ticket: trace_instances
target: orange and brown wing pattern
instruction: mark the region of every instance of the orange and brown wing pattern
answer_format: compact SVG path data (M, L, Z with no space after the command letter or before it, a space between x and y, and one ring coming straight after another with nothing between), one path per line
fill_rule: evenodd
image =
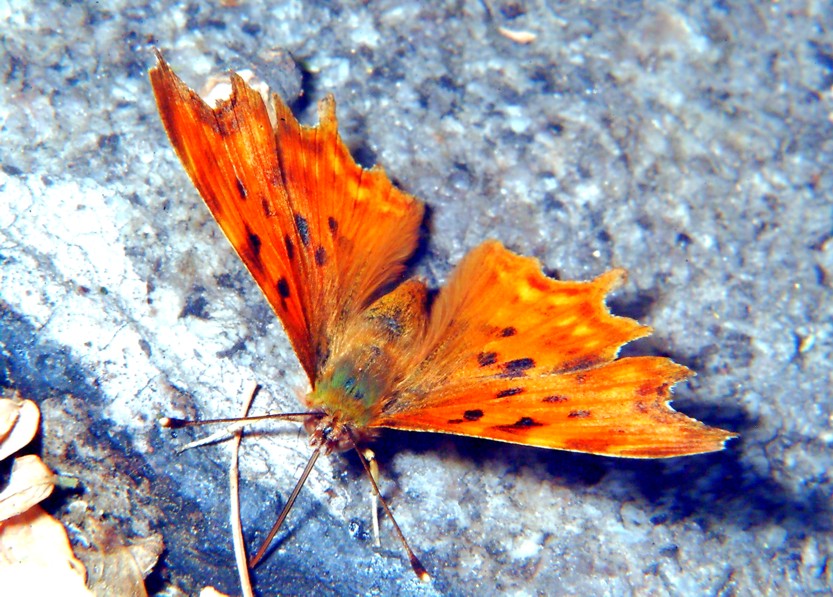
M313 325L311 329L314 338L327 338L329 342L351 342L343 334L351 322L402 274L405 262L417 247L419 230L423 215L423 203L394 187L380 166L365 170L356 164L338 134L334 99L329 95L319 105L320 124L316 127L301 127L285 103L275 100L277 150L284 186L294 210L294 217L302 234L299 239L305 279L312 282L309 288ZM338 351L341 347L328 347L327 352Z
M421 202L394 188L380 168L364 170L355 163L338 135L334 100L328 96L319 107L321 122L317 127L301 127L287 106L274 95L277 124L273 127L261 96L232 73L232 96L212 109L177 77L160 55L150 75L161 117L175 151L206 204L283 323L295 351L313 385L330 350L329 341L339 335L339 327L361 312L389 281L393 281L416 246L423 208Z
M516 255L495 242L488 242L468 254L435 301L424 346L412 373L401 383L374 421L372 426L451 433L552 448L616 456L657 458L719 450L732 434L706 426L669 408L671 386L690 375L690 370L664 357L615 358L622 345L651 332L631 319L610 315L603 297L624 279L624 271L614 269L590 282L561 282L544 277L536 260Z

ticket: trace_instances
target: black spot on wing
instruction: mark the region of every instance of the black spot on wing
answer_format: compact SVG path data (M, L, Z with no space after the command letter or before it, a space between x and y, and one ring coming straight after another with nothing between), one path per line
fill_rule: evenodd
M246 200L247 196L247 191L242 181L238 178L235 179L237 190L241 200Z
M483 367L494 364L497 360L497 352L482 352L477 355L477 359L479 366Z
M571 418L585 418L590 417L591 413L589 410L575 410L569 412L568 417Z
M326 264L327 260L327 254L325 249L323 246L319 246L316 250L314 256L316 264L320 267Z
M479 409L474 409L472 410L466 410L463 415L463 418L468 421L476 421L484 416L484 412Z
M591 368L597 365L601 362L601 359L594 357L583 357L579 359L575 359L567 362L557 369L556 373L562 374L577 371L579 371Z
M295 223L302 243L304 246L308 246L310 241L309 232L309 225L307 219L301 215L296 213L294 216Z
M262 272L264 267L260 254L262 245L262 241L260 237L251 230L248 225L245 225L246 239L246 249L243 253L253 267Z
M328 226L331 233L334 237L337 233L338 229L338 222L334 217L330 216L328 218Z
M510 326L503 328L500 332L500 336L503 337L509 337L514 336L517 332L516 328Z
M271 203L266 196L260 196L261 207L263 212L267 218L271 218L275 215L274 210Z
M295 255L295 249L294 244L287 233L284 238L285 247L286 249L287 255L290 260L293 260Z
M542 399L542 402L547 403L561 403L566 402L570 399L566 397L558 395L552 395L546 397Z
M535 361L531 358L522 358L506 362L503 366L503 372L501 373L501 377L516 377L523 376L525 371L535 367Z
M495 426L495 428L505 432L510 432L510 433L523 431L531 428L544 426L544 424L537 421L530 417L523 417L511 425L503 425Z
M282 299L287 299L290 295L290 287L285 277L281 277L277 284L277 289Z
M496 395L497 398L501 398L515 395L520 394L524 392L524 388L518 387L513 387L515 388L510 388L499 391Z
M529 417L522 417L516 422L511 426L519 428L539 427L544 424L540 423Z

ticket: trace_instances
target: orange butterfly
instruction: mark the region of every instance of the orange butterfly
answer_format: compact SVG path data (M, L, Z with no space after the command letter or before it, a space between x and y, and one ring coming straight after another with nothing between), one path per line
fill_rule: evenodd
M691 375L690 370L663 357L616 357L622 345L652 332L632 319L610 315L604 297L624 281L625 271L614 269L589 282L563 282L545 277L536 259L519 256L492 240L481 244L464 258L428 309L425 284L415 278L395 286L416 246L423 213L422 202L394 187L379 166L366 171L355 163L338 134L334 99L330 95L319 103L319 126L302 127L277 94L272 99L276 119L273 125L262 97L232 73L232 96L212 109L181 81L160 55L150 76L162 120L178 156L210 210L279 317L313 388L305 400L310 412L290 417L303 418L315 449L302 478L252 565L262 557L319 454L355 448L368 473L371 469L357 446L375 437L380 427L466 435L535 446L621 457L662 458L720 450L734 434L704 425L670 408L670 387ZM405 542L414 570L424 579L426 572Z

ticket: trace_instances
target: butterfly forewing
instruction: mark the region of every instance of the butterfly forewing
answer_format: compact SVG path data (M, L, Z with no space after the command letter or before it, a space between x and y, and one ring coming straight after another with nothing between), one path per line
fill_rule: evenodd
M337 133L334 99L325 97L319 108L321 123L315 127L302 127L279 97L272 96L277 117L274 128L261 96L232 74L232 96L212 109L180 80L159 55L157 67L151 70L151 81L165 128L177 153L200 194L283 323L294 349L313 385L329 354L329 343L399 275L416 245L424 206L416 199L394 188L380 169L365 170L355 163Z
M422 203L394 187L380 168L364 169L356 164L338 135L334 99L329 95L319 105L320 124L314 128L301 126L284 103L275 97L277 120L278 155L284 184L294 210L293 219L300 233L295 248L302 256L302 274L309 285L309 306L313 314L311 332L316 348L316 374L320 371L330 353L329 343L342 337L346 328L377 296L403 272L405 262L415 249L423 213Z

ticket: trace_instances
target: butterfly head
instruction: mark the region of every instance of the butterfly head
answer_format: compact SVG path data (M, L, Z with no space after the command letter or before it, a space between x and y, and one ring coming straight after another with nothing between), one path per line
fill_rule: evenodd
M370 439L371 435L365 430L359 428L344 419L341 414L323 414L309 415L304 424L305 428L310 435L310 444L316 448L324 447L324 453L341 452L354 448L357 444L361 444Z

